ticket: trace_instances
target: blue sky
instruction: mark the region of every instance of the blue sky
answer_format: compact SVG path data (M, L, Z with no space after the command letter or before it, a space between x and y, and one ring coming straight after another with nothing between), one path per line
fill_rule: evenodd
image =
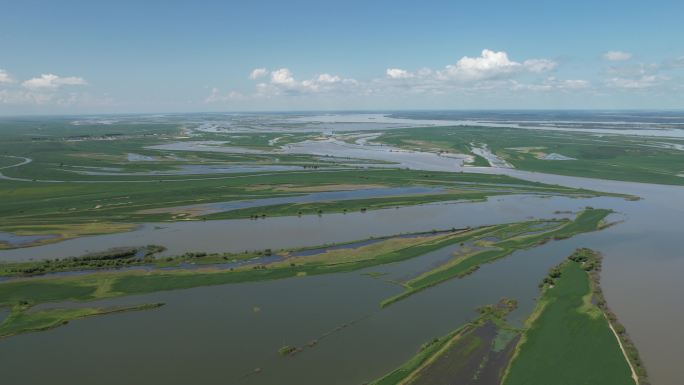
M216 1L7 1L0 2L0 114L211 111L343 109L523 109L604 108L684 109L684 1L570 1L553 3L538 1Z

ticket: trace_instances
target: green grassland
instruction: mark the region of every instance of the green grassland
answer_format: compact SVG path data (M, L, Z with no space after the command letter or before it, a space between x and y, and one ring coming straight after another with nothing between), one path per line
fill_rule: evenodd
M405 148L428 150L441 150L468 154L471 150L471 144L486 144L495 154L509 162L518 169L564 175L650 183L684 185L684 177L677 176L684 173L684 152L674 149L660 147L660 142L679 142L671 139L606 135L599 136L590 133L570 132L484 127L435 127L433 128L415 128L386 131L377 141ZM544 160L537 157L554 153L577 160ZM481 161L476 165L482 165Z
M108 314L152 309L164 305L163 304L146 304L133 306L101 308L60 308L38 311L26 311L29 307L20 305L15 306L8 317L0 324L0 339L23 333L49 330L64 325L73 320L88 317Z
M599 230L605 225L605 219L612 211L601 209L587 209L580 213L574 221L561 222L543 229L535 228L536 232L531 233L533 222L504 226L497 226L490 231L479 234L477 238L494 237L497 241L485 242L485 247L468 254L456 256L453 260L404 283L405 291L398 295L383 301L380 306L385 307L425 289L450 279L466 276L476 270L483 264L492 262L509 255L518 250L529 248L545 243L551 240L567 238L577 234Z
M192 220L247 217L255 214L272 216L279 215L295 215L299 213L338 212L349 210L372 209L433 202L456 199L477 200L490 196L514 193L525 193L579 196L594 196L598 193L522 181L505 176L445 173L429 173L406 170L367 170L362 173L354 171L311 171L259 174L246 174L214 177L206 179L148 183L37 183L0 180L0 215L3 219L0 230L29 234L59 234L61 238L46 240L50 242L77 236L130 230L136 223L177 220L171 212L143 213L147 210L203 203L266 198L304 194L300 189L331 188L342 185L348 188L426 186L443 187L451 190L441 194L428 194L420 196L351 201L341 201L304 205L273 206L220 214L205 218L200 216ZM496 186L502 184L513 185L503 188Z
M139 223L155 221L196 220L315 214L367 210L454 200L474 201L497 195L519 193L579 196L597 196L596 192L546 185L503 176L439 172L428 172L394 169L345 169L335 160L324 162L321 157L275 153L257 154L237 154L206 152L151 150L148 146L171 141L194 140L223 140L232 145L263 149L273 146L272 140L280 138L277 143L284 144L309 138L311 133L256 133L224 134L204 133L196 137L188 137L184 124L129 120L107 124L71 124L72 118L16 119L0 120L0 172L7 177L22 180L0 179L0 231L8 231L23 235L50 234L58 236L31 244L48 243L81 236L132 230ZM328 191L376 187L404 187L408 186L444 187L445 193L298 204L277 205L206 215L188 215L181 217L169 212L151 210L197 204L289 196L315 191ZM295 165L307 168L291 171L180 175L94 175L77 173L102 170L121 174L172 171L184 166L214 166L218 165ZM131 161L127 158L130 153L150 157L143 161ZM6 167L21 163L24 157L32 162L16 167ZM426 130L426 137L431 140L433 130ZM11 246L0 243L0 249Z
M177 175L145 175L150 172L169 172L185 165L203 166L276 165L289 165L307 167L340 167L337 163L324 161L312 156L291 154L240 154L184 151L180 152L150 149L146 147L166 142L174 137L167 135L155 135L153 136L125 136L107 140L69 140L57 139L33 141L22 138L8 138L0 144L0 153L4 167L11 159L6 156L30 158L32 162L20 167L3 169L3 174L9 177L34 181L87 181L91 182L124 181L152 182L161 180L186 179L191 176ZM138 161L128 161L128 153L147 156L150 160ZM112 175L94 175L98 171L107 172ZM202 175L207 178L212 175Z
M410 237L394 236L354 248L326 250L307 256L291 255L294 250L279 251L286 259L265 265L247 265L229 269L218 269L210 264L252 257L259 254L193 254L158 260L142 259L137 265L147 264L145 269L110 270L95 272L89 270L99 268L108 269L126 266L115 261L126 261L131 251L120 251L121 259L110 253L99 256L87 256L82 260L71 259L51 262L32 262L8 264L0 268L6 275L86 269L82 274L62 276L48 275L0 282L0 307L8 307L27 313L32 306L47 302L69 301L84 301L204 286L271 280L303 276L348 272L385 264L403 261L452 245L477 240L487 235L495 235L516 241L505 247L506 253L487 259L477 259L475 254L459 258L455 266L474 258L463 271L472 272L472 267L507 255L518 248L529 247L562 232L565 236L598 228L597 223L610 212L606 210L586 210L574 221L532 221L472 229L422 233ZM449 265L447 276L433 277L441 268L424 275L403 294L391 301L396 301L420 289L434 285L444 280L463 275L452 273L457 270ZM176 266L184 262L197 263L199 268L193 269L181 268L170 270L157 268L165 266ZM539 223L548 223L549 228L555 228L536 235L524 235L532 229L539 230ZM156 251L155 246L148 246L148 252ZM520 242L520 237L529 237L529 241Z
M622 352L616 335L610 329L609 322L604 313L594 302L597 286L593 284L588 272L598 268L593 252L580 249L576 254L558 267L552 270L544 282L542 295L533 314L528 321L528 327L523 336L508 370L503 384L508 385L524 384L528 385L541 384L574 385L578 384L597 385L634 385L629 364Z
M341 261L338 252L323 253L312 258L294 258L266 266L247 266L230 270L202 269L156 270L149 272L139 270L95 273L77 276L32 278L10 281L0 283L0 306L11 306L21 301L32 304L63 300L74 300L83 301L168 290L223 284L278 279L298 276L324 274L351 271L367 267L404 260L444 247L454 242L461 232L449 233L402 239L390 238L382 242L350 250Z
M204 219L228 219L303 215L363 211L440 202L472 202L483 201L491 196L512 194L516 191L522 194L536 194L534 189L513 189L506 191L497 191L493 190L477 191L450 189L442 193L405 196L400 195L377 198L331 201L308 203L292 203L249 208L234 210L222 213L203 215ZM588 196L581 192L560 195ZM543 195L550 194L547 190Z
M513 300L503 300L495 306L486 306L480 309L481 316L443 337L437 338L422 346L416 354L397 369L369 384L374 385L402 385L447 383L472 384L482 383L491 384L617 385L649 384L648 380L635 348L619 323L608 309L602 296L599 282L602 256L590 249L578 249L564 262L551 270L541 285L543 293L523 329L513 329L505 323L505 316L516 306ZM495 326L496 334L482 332L489 323ZM630 365L636 369L633 378Z
M8 177L40 181L86 181L91 182L115 180L122 181L154 182L160 180L174 179L171 175L125 175L131 173L171 171L185 165L294 165L310 167L327 167L336 166L336 162L328 162L309 155L283 154L240 154L184 151L180 152L156 150L147 147L172 141L195 140L214 140L226 142L226 145L266 150L273 150L275 145L269 145L269 141L278 138L277 145L308 139L312 135L305 133L299 134L251 133L228 135L205 133L198 136L187 136L185 124L179 122L153 123L135 120L110 124L71 124L72 119L55 117L51 118L0 118L0 168L18 162L14 157L30 158L32 162L22 167L3 169L2 173ZM77 172L97 171L101 168L116 175L84 175ZM151 157L145 161L127 159L129 153ZM175 179L185 179L181 175Z
M156 259L154 255L165 250L163 246L153 245L141 247L120 247L101 252L90 253L77 257L21 262L10 262L0 263L0 276L7 276L26 277L61 272L106 269L110 269L151 264L160 267L187 262L197 262L196 253L189 253L173 258ZM243 258L254 257L255 253L245 253L232 256L234 258ZM203 255L203 260L219 262L218 259Z
M382 264L405 260L443 247L451 243L460 231L429 234L412 238L390 238L378 243L353 249L347 256L335 250L311 257L293 258L267 266L247 266L230 270L202 269L154 270L150 272L140 270L110 271L71 276L48 276L13 280L0 283L0 307L10 307L12 311L4 326L7 336L21 332L45 330L58 326L71 319L87 315L106 314L106 310L91 308L82 312L60 309L48 313L31 311L34 306L49 302L72 301L87 301L169 290L185 289L195 287L268 280L351 271ZM207 259L214 261L217 256L207 255ZM33 261L25 264L33 266ZM18 268L17 264L13 264L13 268ZM179 260L187 260L186 256Z
M188 252L180 255L155 258L155 254L162 252L166 248L156 245L149 245L142 247L122 247L75 257L34 261L0 263L0 276L11 277L24 277L43 276L47 274L73 271L84 272L94 272L100 270L112 270L131 267L169 268L189 264L199 267L209 267L233 262L246 261L265 256L280 255L287 259L287 263L270 263L269 267L280 267L297 263L310 263L316 261L338 264L349 262L355 262L422 244L435 240L445 240L456 234L473 234L478 231L452 229L443 231L433 231L422 233L414 233L409 237L399 235L362 240L289 250L271 250L247 251L239 253L220 253ZM298 251L307 251L313 254L303 257L295 256ZM354 248L355 243L368 241L369 240L378 241ZM332 246L349 246L338 250L327 250Z

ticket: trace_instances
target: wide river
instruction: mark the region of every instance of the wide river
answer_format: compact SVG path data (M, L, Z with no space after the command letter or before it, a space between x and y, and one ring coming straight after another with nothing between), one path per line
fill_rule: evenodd
M538 294L537 284L548 270L578 247L592 247L604 253L603 287L608 301L628 330L642 354L654 385L678 385L684 377L684 335L679 327L684 324L683 291L684 188L655 185L604 181L521 172L514 170L471 169L477 172L496 172L549 183L639 195L645 199L633 202L615 198L572 199L523 196L496 197L481 203L436 204L359 213L247 220L147 224L130 233L87 237L44 246L0 252L0 260L58 257L117 246L159 243L169 247L169 253L188 251L217 251L291 247L343 241L404 232L488 224L560 216L554 211L579 210L587 205L613 209L619 212L610 219L624 221L610 228L518 252L463 279L453 280L422 292L385 309L379 309L378 302L401 291L398 286L362 273L382 272L393 278L410 276L425 270L454 250L439 250L412 260L358 272L257 283L201 288L110 300L106 303L143 303L162 300L167 305L156 310L118 314L75 321L53 331L11 337L0 342L0 365L4 384L111 384L134 383L157 384L360 384L371 380L403 363L424 342L448 332L475 316L475 308L505 296L519 299L521 307L512 314L512 322L520 322L529 313ZM314 339L319 343L292 357L281 357L277 351L283 345L304 346Z

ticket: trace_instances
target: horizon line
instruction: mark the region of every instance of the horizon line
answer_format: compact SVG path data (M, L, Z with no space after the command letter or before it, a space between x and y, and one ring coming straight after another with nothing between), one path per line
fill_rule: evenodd
M478 109L446 109L442 108L438 109L422 109L417 108L413 109L323 109L261 110L190 111L178 112L105 112L79 113L48 113L4 114L0 113L0 119L9 118L44 117L68 117L91 116L132 116L155 115L179 115L202 114L272 114L335 113L385 113L389 114L401 112L655 112L659 113L666 112L684 113L684 108L665 108L661 109L647 108L642 109L638 108L605 109L583 108L506 108L498 109L494 108Z

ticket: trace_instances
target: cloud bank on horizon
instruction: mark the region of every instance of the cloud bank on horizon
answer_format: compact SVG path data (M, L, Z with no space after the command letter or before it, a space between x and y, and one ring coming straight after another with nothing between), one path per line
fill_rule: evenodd
M4 69L0 69L0 104L13 105L30 105L41 106L45 105L76 106L87 101L87 95L81 93L73 92L72 86L84 86L88 84L82 77L72 76L60 76L50 73L31 78L20 82L16 80Z
M422 68L411 70L399 68L386 68L383 76L363 80L359 80L325 72L308 79L299 80L289 68L268 69L264 67L254 68L247 77L256 83L254 90L248 93L232 90L224 94L215 86L203 102L210 104L284 97L300 97L313 94L327 94L367 96L385 96L398 93L443 95L457 93L485 93L493 91L570 92L582 92L596 94L613 90L629 91L672 87L676 89L681 88L681 83L675 83L665 72L684 66L684 57L660 64L629 63L633 53L621 51L607 51L600 56L606 62L624 62L620 65L612 64L603 70L603 79L597 82L584 79L561 79L553 74L560 64L557 60L546 58L531 58L520 61L511 60L507 52L483 49L478 57L463 56L454 64L447 65L440 69Z
M679 17L684 11L684 2L658 0L648 3L626 0L619 5L582 0L551 5L535 0L521 4L498 0L486 4L431 0L426 3L348 0L344 4L307 0L292 3L269 0L241 3L206 0L200 8L187 1L158 2L71 0L66 3L40 0L17 3L0 14L0 115L30 113L235 111L262 110L357 109L644 108L684 108L684 26Z
M479 56L463 56L453 64L436 69L425 67L415 69L387 68L377 76L367 79L357 79L324 72L307 79L300 79L288 68L269 69L265 67L254 68L246 77L255 83L253 89L247 91L231 90L223 92L216 86L211 87L208 95L198 102L210 106L244 105L272 99L304 99L308 96L336 98L342 96L362 97L370 99L401 95L444 95L465 94L470 95L507 92L512 93L530 92L547 94L557 92L596 95L613 91L630 92L682 90L681 80L670 75L684 67L684 57L673 58L661 63L649 63L633 62L633 53L622 51L605 51L600 58L609 65L601 70L602 79L593 82L587 79L571 78L559 78L556 74L562 65L558 60L549 58L530 58L519 61L512 60L507 52L483 49ZM81 76L61 76L49 73L18 81L6 70L0 68L0 104L74 107L82 104L106 107L117 104L106 97L94 97L89 94L74 90L90 84Z

